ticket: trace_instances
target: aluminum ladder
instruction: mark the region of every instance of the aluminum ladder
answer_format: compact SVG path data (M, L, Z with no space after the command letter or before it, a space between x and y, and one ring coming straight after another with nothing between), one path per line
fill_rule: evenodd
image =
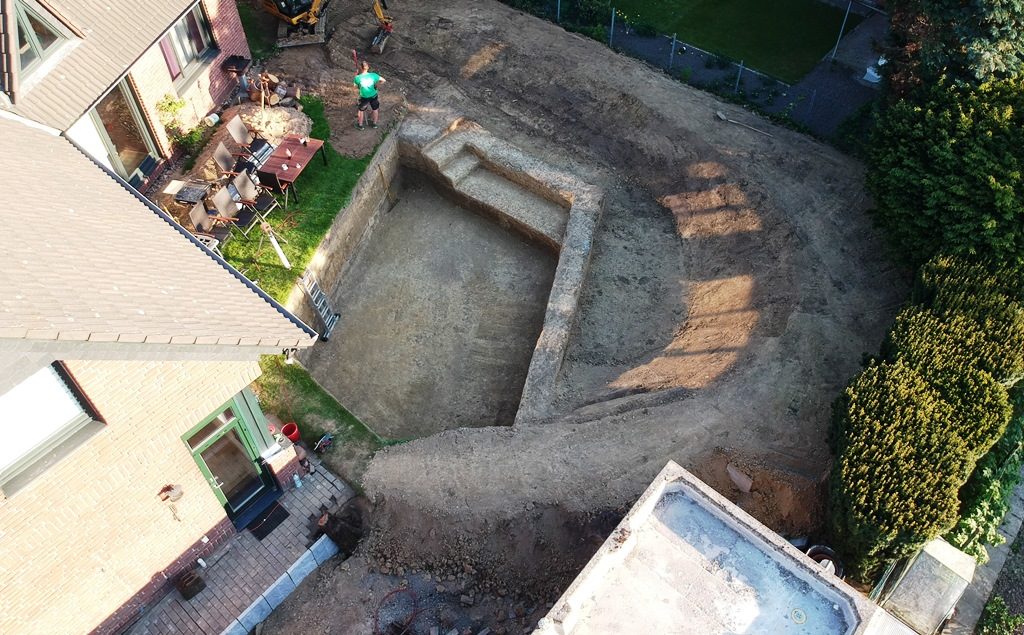
M312 303L324 326L324 330L320 336L323 341L327 341L331 334L340 317L339 313L334 311L330 303L328 296L323 292L314 275L309 269L306 269L301 278L303 288Z

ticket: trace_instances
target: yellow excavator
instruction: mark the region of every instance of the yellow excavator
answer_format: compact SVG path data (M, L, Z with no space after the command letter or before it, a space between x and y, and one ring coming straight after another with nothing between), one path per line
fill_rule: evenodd
M277 45L281 48L308 44L323 43L326 38L326 26L325 13L329 0L263 0L263 9L280 20Z
M378 29L371 43L371 51L378 54L383 53L384 48L393 30L393 19L388 15L383 12L388 9L385 0L373 0L373 11L378 23Z
M326 36L326 9L330 0L263 0L263 6L266 11L280 20L277 46L286 47L325 42ZM378 23L378 29L371 43L371 50L380 54L393 30L393 19L384 12L387 8L385 0L373 0L373 11Z

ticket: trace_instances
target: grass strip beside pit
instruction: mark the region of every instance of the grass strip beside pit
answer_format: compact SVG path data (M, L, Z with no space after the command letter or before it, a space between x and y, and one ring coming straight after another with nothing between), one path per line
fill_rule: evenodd
M246 239L236 235L222 247L222 251L226 260L278 301L285 303L292 287L308 264L339 211L348 204L354 187L372 159L372 155L354 159L338 154L329 143L330 129L325 117L323 103L318 97L305 96L300 99L306 113L313 121L311 137L324 140L327 163L326 167L318 154L313 158L295 184L300 197L297 203L293 192L287 212L282 207L274 211L268 219L276 234L283 239L281 246L292 266L290 270L283 267L268 239L261 240L261 231L254 229Z

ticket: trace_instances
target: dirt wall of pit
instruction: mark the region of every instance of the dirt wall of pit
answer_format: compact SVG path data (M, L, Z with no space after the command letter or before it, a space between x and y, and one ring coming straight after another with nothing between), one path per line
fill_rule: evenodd
M469 573L484 592L516 595L534 601L547 601L559 595L594 554L629 508L618 508L580 512L557 505L537 505L509 514L491 517L485 522L486 539L481 539L481 527L456 509L449 513L441 509L426 516L417 504L396 497L380 507L374 519L374 531L367 537L366 550L382 571L419 570L430 572L440 580Z
M518 147L492 135L478 124L460 117L450 122L429 116L413 115L406 121L400 136L399 150L403 163L431 175L447 194L465 208L475 210L501 225L558 254L558 265L548 298L543 329L536 343L515 418L516 424L546 419L553 415L557 384L576 319L589 268L595 235L604 210L604 191L569 172L529 154ZM481 174L494 175L486 187L470 177ZM531 198L513 195L516 190L528 192Z
M391 133L381 144L368 167L356 184L348 204L338 214L314 255L307 268L315 277L321 289L327 294L335 287L361 245L366 241L382 214L390 205L389 193L392 197L401 188L397 134ZM307 293L303 291L300 285L296 285L291 292L285 306L305 322L322 332L323 324ZM300 355L300 360L307 363L310 349L305 349Z

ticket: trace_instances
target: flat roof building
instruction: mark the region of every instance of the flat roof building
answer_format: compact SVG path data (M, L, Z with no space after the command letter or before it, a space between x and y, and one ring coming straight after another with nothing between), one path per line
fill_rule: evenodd
M670 461L539 625L537 632L542 635L585 635L597 633L711 634L715 633L884 634L902 635L914 632L835 576L826 572L793 546L678 465Z

